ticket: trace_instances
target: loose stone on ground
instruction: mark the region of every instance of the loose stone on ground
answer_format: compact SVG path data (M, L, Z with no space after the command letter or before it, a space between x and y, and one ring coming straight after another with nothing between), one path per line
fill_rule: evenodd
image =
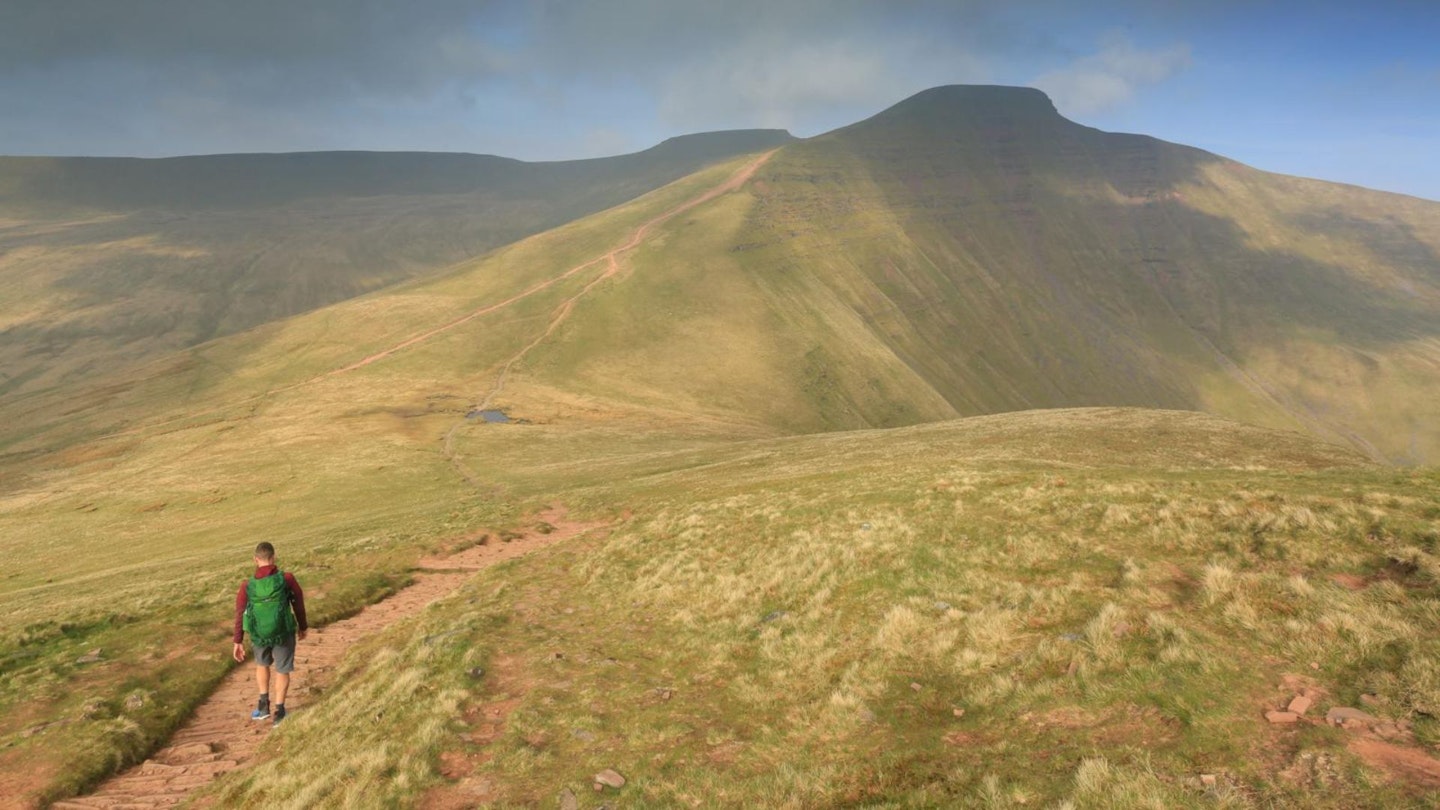
M622 787L626 784L626 780L620 773L613 769L606 769L594 775L594 781L596 785L618 789Z

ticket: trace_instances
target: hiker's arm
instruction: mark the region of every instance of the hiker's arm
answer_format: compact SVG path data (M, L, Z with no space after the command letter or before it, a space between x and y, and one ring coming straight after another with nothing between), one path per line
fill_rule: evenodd
M297 635L298 639L304 639L308 632L308 625L305 608L303 591L294 576L286 571L285 576L291 597L293 609L297 620Z
M240 641L245 641L245 605L249 603L249 599L245 594L245 584L240 581L240 589L235 595L235 631L230 638L240 650L240 654L245 654L245 650L240 645Z

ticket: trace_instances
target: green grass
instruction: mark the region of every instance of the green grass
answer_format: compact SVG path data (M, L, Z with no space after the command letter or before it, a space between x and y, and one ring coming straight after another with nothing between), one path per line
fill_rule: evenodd
M1278 733L1262 719L1286 673L1313 677L1342 706L1371 691L1426 736L1440 651L1423 630L1434 620L1437 525L1436 475L1382 470L1294 435L1269 433L1189 415L1126 411L1088 411L968 420L919 428L650 451L591 460L597 473L557 479L574 445L533 436L541 426L476 429L476 452L524 444L537 474L506 483L517 496L545 494L588 509L627 509L632 515L604 539L579 540L481 575L461 592L358 656L323 708L285 731L284 754L221 782L214 794L229 806L337 806L407 804L437 784L441 750L479 762L471 782L491 780L501 807L546 803L567 786L588 802L590 774L614 766L630 780L620 798L628 806L1076 806L1348 806L1407 802L1409 794L1352 765L1336 733ZM1413 559L1416 572L1400 594L1384 583L1350 592L1329 577L1386 570L1396 558ZM1345 764L1325 789L1280 774L1312 754ZM499 737L485 745L466 741L496 705L509 711ZM392 733L341 751L335 740L371 736L377 697ZM1164 446L1134 446L1158 430L1173 436ZM1207 795L1199 775L1219 774L1219 787ZM466 673L477 663L488 670L480 683Z

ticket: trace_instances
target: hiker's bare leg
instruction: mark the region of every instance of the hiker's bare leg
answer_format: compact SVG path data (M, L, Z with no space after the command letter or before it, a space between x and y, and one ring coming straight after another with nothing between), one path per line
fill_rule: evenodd
M256 681L258 689L258 694L267 694L270 681L270 667L266 666L257 666L255 671L256 673Z
M290 674L275 673L274 682L274 692L272 695L272 705L284 705L290 679Z

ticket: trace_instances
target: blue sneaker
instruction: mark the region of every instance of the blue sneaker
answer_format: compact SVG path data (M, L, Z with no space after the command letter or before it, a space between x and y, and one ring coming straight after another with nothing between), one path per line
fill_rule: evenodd
M257 721L266 719L271 716L271 712L268 699L261 699L258 703L257 708L251 713L251 719Z

